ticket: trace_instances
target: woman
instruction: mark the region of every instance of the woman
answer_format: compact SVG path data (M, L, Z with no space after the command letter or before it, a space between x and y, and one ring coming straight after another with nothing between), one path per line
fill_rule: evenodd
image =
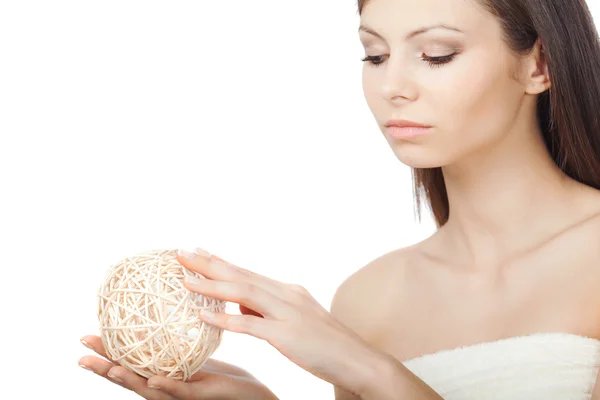
M280 283L207 256L178 257L183 265L210 278L201 283L186 282L187 289L240 304L242 315L203 317L207 323L266 340L292 361L335 386L336 399L590 399L596 381L600 359L600 113L600 48L597 32L584 0L359 0L360 38L366 52L363 80L365 96L372 113L398 159L414 169L418 202L424 194L439 226L435 234L420 243L381 256L348 278L337 290L329 314L301 287ZM245 371L211 360L192 382L179 382L162 377L142 378L101 358L85 356L80 363L149 399L276 399L272 392ZM86 343L103 356L103 349L97 336L86 336ZM593 398L600 400L600 383Z

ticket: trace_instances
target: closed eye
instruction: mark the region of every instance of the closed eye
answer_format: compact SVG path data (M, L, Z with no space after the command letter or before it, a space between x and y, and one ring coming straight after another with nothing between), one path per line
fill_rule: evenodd
M452 61L458 53L456 52L445 56L431 57L424 54L421 57L421 59L429 64L429 66L433 68L442 66ZM386 56L367 56L360 61L366 62L374 66L379 66L384 62L383 58Z

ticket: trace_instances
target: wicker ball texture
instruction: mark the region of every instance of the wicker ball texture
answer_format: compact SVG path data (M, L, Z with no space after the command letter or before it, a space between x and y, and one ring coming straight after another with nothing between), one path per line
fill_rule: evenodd
M159 375L185 381L200 369L221 343L223 330L202 322L199 317L200 310L205 308L215 312L225 312L226 302L189 291L183 285L183 276L190 275L203 278L203 276L182 266L176 259L177 250L154 250L126 258L110 267L106 279L98 291L98 316L100 324L100 336L107 354L111 360L146 378Z

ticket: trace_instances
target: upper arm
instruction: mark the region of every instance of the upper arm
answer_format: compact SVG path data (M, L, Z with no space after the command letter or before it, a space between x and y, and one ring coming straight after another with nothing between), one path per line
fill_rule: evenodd
M598 376L591 396L590 400L600 400L600 376ZM337 400L337 396L336 399Z
M376 325L373 320L377 318L378 305L374 303L378 297L376 292L380 286L381 278L386 279L381 268L385 262L385 255L372 261L347 278L338 288L332 300L330 309L331 315L344 325L351 329L369 343L373 343L376 333L373 328ZM360 398L338 387L334 387L335 396L335 400L360 400Z
M334 399L337 400L361 400L359 397L340 388L336 386L334 386Z
M357 318L352 315L352 294L356 294L357 289L355 281L356 279L355 274L345 280L336 291L331 304L331 315L348 327L356 331L357 322ZM359 397L337 386L334 386L334 390L335 400L360 400Z

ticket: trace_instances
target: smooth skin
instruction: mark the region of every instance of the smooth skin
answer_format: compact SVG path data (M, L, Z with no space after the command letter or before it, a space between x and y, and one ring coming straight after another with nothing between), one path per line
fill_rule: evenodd
M247 371L241 368L212 358L207 361L203 367L186 382L160 376L155 376L147 379L125 368L114 362L108 357L99 336L93 335L88 335L81 338L82 344L96 352L98 356L84 356L79 361L79 365L114 383L134 392L147 400L219 400L237 399L260 400L274 400L278 399L267 387ZM254 311L240 304L239 308L242 315L260 315ZM210 256L214 259L224 262L224 260L216 256Z
M378 350L326 311L303 287L276 281L216 258L199 249L204 256L187 252L178 255L177 260L185 267L202 275L207 279L183 282L187 289L211 297L240 304L243 311L239 316L222 313L201 316L203 322L234 332L246 334L265 340L298 366L354 396L363 399L395 399L398 393L425 392L428 399L440 399L435 393L385 352ZM185 399L258 398L271 399L276 398L264 386L245 371L227 364L211 362L212 371L203 371L193 378L198 382L181 382L162 377L153 377L147 381L126 369L92 356L80 360L80 365L89 367L102 376L115 376L123 381L118 383L148 399ZM101 355L106 357L98 337L89 336L84 339Z
M81 366L112 382L136 393L142 397L151 400L168 400L181 399L192 400L241 399L272 400L277 398L271 391L248 372L236 366L210 358L200 371L193 375L190 380L186 382L158 376L147 379L110 361L98 336L89 335L82 338L83 344L96 352L99 356L83 356L79 362Z
M505 45L501 23L476 0L370 0L363 10L359 23L370 29L358 31L367 59L363 68L363 88L369 108L398 161L413 168L442 168L450 206L449 221L430 237L414 245L385 254L351 276L339 288L331 312L375 346L401 361L447 349L540 332L562 332L600 339L600 191L569 178L557 167L546 148L537 119L537 97L551 88L550 74L541 38L529 54L516 55ZM384 124L388 119L405 119L433 126L429 135L399 141L386 135ZM436 28L409 36L411 31L441 23L459 30ZM338 387L336 399L355 399ZM351 295L362 301L352 309Z
M532 52L519 57L511 53L502 39L503 33L498 20L473 0L371 0L363 11L359 22L379 34L362 31L358 34L367 56L379 63L365 62L363 70L363 89L370 110L395 156L404 164L414 168L442 167L450 205L450 221L424 241L382 255L346 279L336 292L329 315L301 287L281 286L257 274L187 263L187 268L208 273L212 282L187 288L243 304L265 314L251 318L221 316L206 322L265 339L294 362L335 386L336 400L377 399L438 399L432 389L403 369L400 361L446 349L539 332L564 332L600 339L600 192L565 176L550 158L536 120L536 97L551 87L542 40L538 40ZM433 126L429 135L400 141L386 136L384 123L390 119L406 119ZM439 22L461 30L434 29L407 37L413 31ZM356 367L345 356L357 353L363 374L356 378ZM306 326L315 330L303 331L302 341L293 341L294 330ZM600 385L596 385L593 400L600 400ZM449 61L432 66L435 56ZM328 365L345 366L344 374Z

